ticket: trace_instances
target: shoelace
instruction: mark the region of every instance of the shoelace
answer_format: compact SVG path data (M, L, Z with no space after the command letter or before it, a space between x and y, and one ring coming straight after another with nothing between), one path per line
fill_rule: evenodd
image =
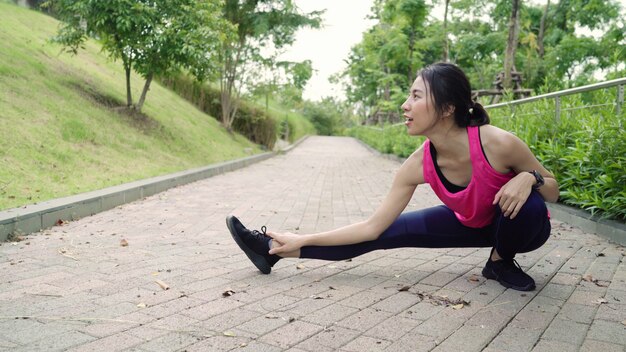
M257 230L253 230L252 233L253 236L257 237L261 236L263 238L268 237L266 231L266 226L262 226L261 228L261 232L260 232Z
M513 259L507 260L503 260L503 263L511 264L511 267L506 266L508 267L506 268L510 270L508 271L522 271L523 273L523 270L519 264L516 260L512 258Z

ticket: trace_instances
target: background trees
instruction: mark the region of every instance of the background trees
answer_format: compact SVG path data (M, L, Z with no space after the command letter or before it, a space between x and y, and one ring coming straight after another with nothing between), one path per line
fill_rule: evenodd
M297 8L292 0L226 0L223 9L223 17L236 27L236 34L225 41L220 51L220 84L222 113L221 117L223 125L230 130L237 113L239 96L249 74L248 70L252 67L257 66L273 67L275 63L275 51L293 43L295 34L298 29L304 27L319 27L321 21L320 16L322 12L303 13ZM257 80L256 75L252 80Z
M231 25L220 17L221 4L219 0L198 1L194 0L114 0L101 1L80 0L51 0L49 4L64 22L55 40L64 45L68 51L75 53L90 35L101 40L104 50L112 59L121 59L126 75L126 86L127 106L140 111L144 102L154 75L165 75L175 70L184 69L201 80L211 74L216 68L216 51L220 48L222 40L229 37L232 30ZM131 70L134 70L146 79L138 104L133 103L130 78Z
M430 63L447 59L459 65L466 71L475 89L490 89L496 76L500 72L508 73L512 67L522 73L524 88L531 88L537 93L586 84L598 79L619 77L626 74L626 25L617 0L555 0L538 5L515 0L376 0L371 15L379 21L363 35L362 41L353 47L348 58L349 65L341 74L348 100L363 110L371 122L395 121L398 116L398 107L404 99L406 87L410 86L416 69ZM441 20L430 15L436 5L448 10Z

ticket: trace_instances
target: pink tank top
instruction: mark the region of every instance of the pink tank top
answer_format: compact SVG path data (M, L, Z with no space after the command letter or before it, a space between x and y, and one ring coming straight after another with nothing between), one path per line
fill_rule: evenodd
M444 204L454 211L456 216L463 225L474 228L481 228L492 223L496 208L492 203L496 194L502 186L515 176L514 172L503 174L493 169L484 156L481 146L478 126L467 127L472 168L472 177L467 187L460 192L452 193L447 190L438 176L434 164L430 150L430 140L425 140L423 147L423 174L425 182L429 184L435 193Z

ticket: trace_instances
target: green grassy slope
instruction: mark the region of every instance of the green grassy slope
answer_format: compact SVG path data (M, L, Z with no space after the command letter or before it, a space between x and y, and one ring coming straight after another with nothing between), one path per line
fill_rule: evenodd
M216 121L173 93L153 82L143 110L147 117L142 119L118 112L125 101L125 87L124 74L120 63L108 60L96 41L89 41L79 55L73 56L61 52L61 46L47 42L57 31L59 22L42 14L0 2L0 210L120 184L130 181L237 158L260 152L260 148L241 136L228 134ZM135 75L132 82L135 101L139 96L144 81Z

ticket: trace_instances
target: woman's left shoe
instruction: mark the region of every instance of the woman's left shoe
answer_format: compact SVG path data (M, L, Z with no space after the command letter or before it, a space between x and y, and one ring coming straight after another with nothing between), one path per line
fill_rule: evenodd
M521 291L531 291L535 289L535 283L534 279L524 272L519 265L514 259L505 259L494 261L489 258L481 274L488 279L493 279L498 281L502 285L508 288Z

